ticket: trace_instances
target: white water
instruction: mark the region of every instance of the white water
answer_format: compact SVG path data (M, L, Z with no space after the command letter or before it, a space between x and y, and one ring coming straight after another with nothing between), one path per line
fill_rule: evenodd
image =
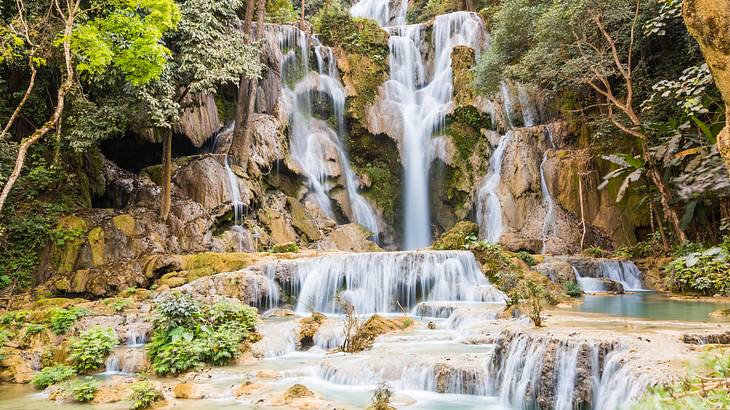
M502 218L502 214L501 205L497 191L500 185L502 163L505 149L510 142L513 134L511 130L501 137L498 145L490 159L490 166L488 174L485 176L477 192L477 221L479 225L480 234L480 238L492 243L498 243L504 229Z
M581 272L578 268L573 267L577 281L581 287L586 292L600 292L606 290L599 278L609 279L622 284L625 291L639 291L646 290L643 286L641 280L641 273L637 266L631 261L622 261L606 259L595 260L595 267L589 272Z
M375 20L379 26L384 27L391 25L391 19L394 26L405 24L406 16L408 5L408 0L401 0L399 8L392 13L389 9L389 0L362 0L354 4L350 9L350 14L357 17L368 18Z
M291 107L289 141L291 157L300 167L307 180L311 197L330 218L335 219L330 193L334 185L331 179L342 175L347 194L348 205L352 213L352 219L372 232L376 241L380 231L374 208L358 193L358 179L351 167L341 141L344 137L345 129L344 123L345 91L339 79L333 54L330 48L319 45L315 39L308 37L303 31L291 26L279 26L279 45L285 57L282 66L282 77L287 79L300 73L305 75L293 85L285 84L283 94ZM337 129L330 127L326 120L317 118L312 99L312 94L317 94L322 98L328 98L331 103L331 117ZM309 57L309 47L310 41L315 43L314 51L317 71L310 70Z
M446 115L451 108L452 87L451 52L455 46L465 45L480 51L484 34L481 20L475 13L457 12L436 17L432 28L433 68L430 79L427 74L427 64L420 52L422 43L421 32L426 27L422 25L408 25L389 28L390 70L390 80L385 83L385 98L397 105L403 120L403 134L401 138L401 145L404 170L405 209L404 214L404 249L415 249L429 245L431 241L429 194L429 170L432 159L431 148L431 139L443 129Z
M520 104L523 118L523 122L525 127L530 127L536 125L538 120L538 116L537 111L530 99L528 91L526 87L522 85L518 85L518 97Z
M542 254L546 254L546 246L548 241L551 236L557 236L557 225L554 200L549 190L545 176L544 167L548 159L548 149L546 149L543 155L542 161L540 165L540 181L542 194L543 206L547 212L543 222L542 233ZM547 137L551 148L555 147L552 135L553 131L552 127L547 127Z
M329 255L317 258L283 261L270 267L266 274L274 278L278 272L287 272L290 278L289 289L290 294L297 297L296 311L303 313L313 310L326 313L339 313L342 309L336 298L341 297L353 305L357 314L408 312L420 302L459 301L503 303L505 299L504 295L490 284L482 273L476 260L470 252L449 251L445 252L388 252Z
M571 343L566 346L561 345L558 351L558 359L556 397L555 410L571 410L573 407L573 394L575 386L578 362L578 357L580 349L580 345Z

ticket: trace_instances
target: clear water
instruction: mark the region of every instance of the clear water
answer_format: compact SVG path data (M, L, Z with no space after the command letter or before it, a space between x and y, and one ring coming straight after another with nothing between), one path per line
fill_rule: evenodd
M605 314L610 316L627 317L655 320L670 320L700 322L710 321L709 314L714 311L723 308L730 308L730 305L706 302L674 300L653 292L641 292L618 295L596 295L588 294L583 297L583 303L574 306L572 310L580 312Z

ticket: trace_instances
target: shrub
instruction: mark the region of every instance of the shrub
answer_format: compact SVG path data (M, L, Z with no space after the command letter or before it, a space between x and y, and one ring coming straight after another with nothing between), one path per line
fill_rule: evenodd
M158 301L156 305L156 310L159 316L156 320L155 326L168 329L172 329L180 326L189 327L193 326L198 322L202 315L201 308L197 301L188 295L179 293L172 293L165 296Z
M520 300L520 305L525 307L526 313L536 327L542 327L542 319L541 314L547 293L544 287L530 278L528 278L525 282L523 287L517 292L519 292L518 296Z
M6 313L0 316L0 325L10 326L11 325L22 325L27 321L29 316L29 312L25 310L15 311Z
M238 302L222 301L213 305L209 310L208 317L214 326L220 326L231 323L234 323L249 331L253 330L255 326L257 318L257 312L255 308Z
M49 327L54 333L58 335L66 333L76 321L88 313L85 309L74 307L67 308L53 308L51 311L48 319Z
M41 324L35 323L31 323L26 326L22 338L23 341L27 341L33 336L41 333L45 330L45 326Z
M195 333L182 327L179 327L168 332L156 331L147 347L151 366L158 375L177 374L196 367L201 364L201 355L203 346L199 343L195 343Z
M598 258L603 257L606 255L606 251L605 251L601 248L597 246L592 246L592 247L585 249L583 252L585 255Z
M499 276L504 273L516 270L517 268L510 258L503 253L502 248L498 245L489 243L485 241L480 241L470 246L470 249L480 264L484 273L489 277L490 281L495 282L499 282Z
M537 263L533 256L528 252L524 251L521 251L516 254L517 258L525 262L527 265L531 267L536 265Z
M467 248L477 242L478 227L479 226L472 222L463 221L457 223L448 231L442 234L440 238L433 244L433 248L437 250L462 250Z
M123 298L108 298L110 299L105 299L103 303L111 308L118 313L123 311L129 307L132 303L129 299Z
M366 410L395 410L390 401L393 395L392 388L385 382L380 382L377 386L373 392L372 401L371 405Z
M582 294L582 290L578 283L574 282L568 282L564 284L564 290L565 292L568 296L576 298L581 296Z
M146 381L139 381L132 384L132 391L127 400L131 402L130 407L131 410L139 410L146 409L152 406L154 403L162 398L162 394L156 388L152 382L144 380Z
M88 377L83 381L81 381L71 384L71 392L73 397L75 401L82 402L87 402L92 401L98 389L99 383L92 378Z
M94 327L82 333L80 337L71 344L70 349L69 361L72 363L78 372L83 373L100 368L104 363L106 357L117 343L118 339L113 329L109 328Z
M240 343L243 338L239 329L231 327L224 327L213 331L196 340L196 342L199 346L201 360L214 365L224 365L232 359L240 355Z
M715 247L699 252L694 252L675 259L664 267L666 285L674 292L692 292L707 295L721 294L730 296L730 253L723 247Z
M32 378L31 383L38 388L42 389L68 379L74 376L77 372L72 367L62 364L58 364L53 366L44 368Z

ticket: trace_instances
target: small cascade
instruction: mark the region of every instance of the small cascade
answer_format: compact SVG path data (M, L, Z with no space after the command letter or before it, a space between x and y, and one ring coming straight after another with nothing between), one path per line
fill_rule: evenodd
M308 182L311 197L330 218L336 219L329 194L333 187L330 178L341 175L347 192L348 205L352 213L352 219L372 232L377 242L379 231L378 221L374 210L364 197L358 193L359 181L351 167L342 142L345 132L345 91L339 79L333 54L330 48L320 45L315 39L311 39L302 31L292 26L279 26L279 45L285 57L282 64L282 77L286 79L283 93L291 107L289 142L291 156L300 167ZM328 124L328 120L317 118L314 97L327 99L331 105L331 118L335 124L335 130ZM315 43L314 50L317 71L311 71L309 61L310 57L309 46L310 40ZM303 78L297 78L298 74L303 74Z
M640 397L651 383L646 373L636 373L627 363L628 359L626 351L621 349L609 352L604 359L604 363L600 377L594 375L593 396L593 410L609 410L628 408L631 400ZM594 359L592 366L595 368L599 368L598 355L594 355Z
M508 84L504 81L500 83L500 93L502 97L504 113L507 121L508 128L513 128L514 126L513 114L514 110L514 105L512 99L512 95Z
M408 0L401 0L401 3L393 16L389 6L390 0L361 0L350 8L350 14L356 17L369 18L375 20L379 26L384 27L390 26L391 24L397 26L405 24L408 5Z
M490 284L480 270L478 263L470 252L448 251L444 252L390 252L347 254L334 254L316 258L282 261L269 268L267 275L271 278L279 276L276 272L286 272L290 282L282 286L297 299L297 311L303 313L313 310L325 313L339 313L342 309L337 300L339 296L353 305L357 314L400 312L404 309L412 309L418 302L460 301L502 303L505 299L504 295Z
M297 335L299 331L299 326L297 322L292 320L286 321L265 321L261 324L257 326L257 332L263 337L259 341L252 346L252 351L255 357L269 358L280 357L296 351Z
M524 126L527 127L531 127L537 124L538 120L538 116L537 111L535 107L532 103L527 89L526 87L520 84L517 88L518 88L518 98L520 103Z
M121 356L119 351L116 349L114 349L105 360L105 369L104 374L116 374L121 373L122 369L121 370L120 362Z
M606 291L605 285L601 279L608 279L615 282L621 283L625 291L638 291L647 290L642 286L641 276L641 272L635 264L631 261L624 261L608 259L580 259L576 260L569 260L574 269L578 283L585 292L597 292Z
M432 158L432 137L443 129L446 116L451 107L452 89L451 51L457 46L468 46L479 52L483 42L484 31L481 20L475 13L457 12L435 17L432 35L434 59L432 78L427 78L426 62L420 52L422 40L423 25L408 25L387 28L390 34L389 43L390 80L385 83L385 98L397 105L403 119L403 135L401 139L401 154L405 171L404 180L405 199L404 248L413 250L431 244L429 197L429 171Z
M546 246L550 236L557 236L557 225L555 207L555 202L549 190L545 176L544 167L548 159L548 150L546 149L543 155L542 161L540 165L540 181L543 201L543 205L546 210L546 215L543 222L542 235L542 254L546 254ZM547 132L547 137L551 148L555 148L553 140L553 131L552 127L548 127Z
M557 376L556 397L555 410L572 410L574 401L573 396L575 387L576 377L578 369L578 357L580 350L580 344L570 343L566 346L561 346L558 351L557 358L558 367L556 368Z
M144 345L147 341L147 334L146 329L136 326L132 325L127 328L126 346L131 347L139 347Z
M484 178L477 192L477 219L480 229L480 238L492 243L497 243L501 236L504 228L502 218L502 214L501 205L497 191L500 185L502 163L505 150L510 141L513 134L512 129L501 137L498 145L491 157L489 172Z

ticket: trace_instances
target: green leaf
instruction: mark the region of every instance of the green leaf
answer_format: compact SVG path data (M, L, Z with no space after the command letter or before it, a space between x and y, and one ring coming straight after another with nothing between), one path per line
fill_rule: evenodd
M700 119L694 116L689 116L693 121L700 129L709 142L713 145L717 143L717 139L715 135L707 124Z

